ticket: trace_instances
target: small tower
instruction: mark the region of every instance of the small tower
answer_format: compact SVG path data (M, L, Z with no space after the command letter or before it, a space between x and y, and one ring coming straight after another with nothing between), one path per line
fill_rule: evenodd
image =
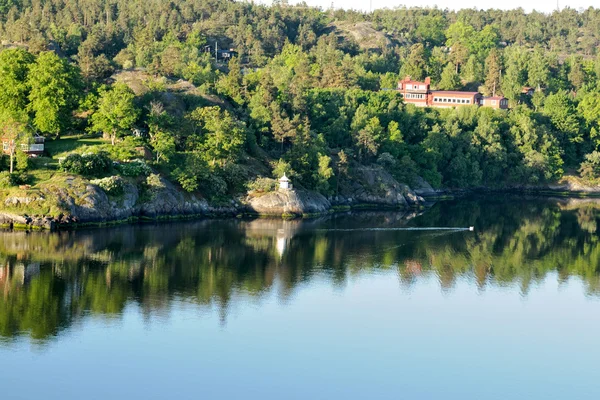
M288 190L291 189L291 186L289 178L284 174L279 180L279 188L284 190Z

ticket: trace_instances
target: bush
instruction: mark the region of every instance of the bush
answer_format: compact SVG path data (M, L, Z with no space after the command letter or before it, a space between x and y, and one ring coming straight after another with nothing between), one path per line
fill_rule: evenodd
M159 190L165 188L165 185L158 174L150 174L146 179L146 185L152 190Z
M394 157L389 153L385 152L380 154L377 160L377 164L381 165L384 168L389 171L393 169L396 165L396 161Z
M100 152L95 154L86 154L82 155L76 154L70 154L61 162L60 167L62 171L88 176L100 176L110 171L112 162L108 155L104 152Z
M225 165L219 175L224 179L229 189L235 192L240 192L244 190L247 178L247 173L245 168L240 165L230 162Z
M262 177L258 177L253 181L248 182L246 186L248 190L261 193L266 193L271 192L277 189L278 184L277 180L269 178Z
M102 179L92 180L91 183L96 185L103 189L106 193L113 196L117 196L123 194L125 185L124 181L121 177L117 176L110 176Z
M585 161L581 165L579 171L582 177L589 179L593 179L600 176L600 151L594 151L585 156Z
M17 184L17 183L13 174L11 174L7 171L2 171L4 172L0 172L0 188L8 188Z
M152 172L151 168L142 160L135 160L131 162L119 164L118 169L120 173L124 176L130 177L147 176L151 174Z

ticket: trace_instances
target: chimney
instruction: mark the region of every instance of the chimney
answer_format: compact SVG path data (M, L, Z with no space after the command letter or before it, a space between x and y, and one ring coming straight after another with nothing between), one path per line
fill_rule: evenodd
M426 85L430 85L430 77L426 77L424 82Z

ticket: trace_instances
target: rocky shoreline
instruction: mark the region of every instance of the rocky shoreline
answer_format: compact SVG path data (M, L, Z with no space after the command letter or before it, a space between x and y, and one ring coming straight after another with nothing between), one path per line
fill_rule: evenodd
M280 189L266 193L250 193L244 197L233 198L226 204L214 205L202 198L182 191L166 179L160 178L159 184L142 192L133 182L126 182L122 195L110 196L98 186L77 176L70 176L58 184L43 185L39 189L5 197L0 215L0 226L13 229L52 230L92 226L100 226L141 221L168 220L214 217L263 216L286 218L309 217L353 209L386 209L407 210L421 207L426 201L408 186L398 182L382 168L368 167L356 170L356 177L338 190L339 195L326 197L316 192L300 189ZM45 212L28 210L50 210Z
M600 187L563 182L536 186L526 185L500 189L476 188L466 190L434 189L425 180L418 178L411 187L398 182L383 169L375 167L365 167L356 171L355 177L345 185L339 188L337 195L326 197L319 193L302 189L280 189L266 193L248 193L245 197L233 198L226 204L214 205L202 198L184 192L162 177L158 186L142 192L133 182L128 182L121 196L109 196L99 187L77 176L69 176L59 185L45 185L38 189L5 197L0 212L0 227L15 229L38 230L55 230L94 226L102 226L143 221L174 220L219 217L263 216L285 218L313 217L330 213L360 209L383 210L405 210L418 209L433 201L475 194L503 193L508 194L527 194L565 198L600 197ZM47 212L32 212L28 210L50 210Z

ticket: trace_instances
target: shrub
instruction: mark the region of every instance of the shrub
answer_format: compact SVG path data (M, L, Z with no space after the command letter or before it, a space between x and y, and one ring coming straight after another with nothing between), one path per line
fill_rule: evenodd
M130 177L147 176L151 174L152 172L151 168L142 160L135 160L131 162L119 164L118 169L120 173L124 176Z
M92 180L91 183L96 185L103 189L106 193L113 196L117 196L123 194L125 185L124 181L121 177L117 176L110 176L102 179Z
M19 171L25 171L28 169L29 165L29 157L25 152L21 151L17 151L16 154L16 169Z
M383 167L387 170L391 170L395 167L396 163L396 161L394 157L389 153L385 152L380 154L377 160L377 164L381 165Z
M594 179L600 175L600 151L594 151L585 156L585 161L581 163L579 171L582 177L589 179Z
M14 175L11 174L7 171L2 171L4 172L0 172L0 188L8 188L12 186L16 185L15 179Z
M146 179L146 184L150 189L154 190L158 190L164 188L165 188L165 183L161 180L160 175L156 174L149 174L147 178Z
M76 154L70 154L61 162L60 167L62 171L88 176L100 176L110 171L112 162L108 155L103 152L92 154L86 154L82 155Z
M277 189L278 184L277 180L269 178L263 177L259 177L252 181L248 182L246 186L249 191L253 191L261 193L266 193L271 192Z
M246 169L239 164L231 163L227 163L223 168L219 175L224 179L226 183L228 188L236 192L240 192L244 190L247 177Z

